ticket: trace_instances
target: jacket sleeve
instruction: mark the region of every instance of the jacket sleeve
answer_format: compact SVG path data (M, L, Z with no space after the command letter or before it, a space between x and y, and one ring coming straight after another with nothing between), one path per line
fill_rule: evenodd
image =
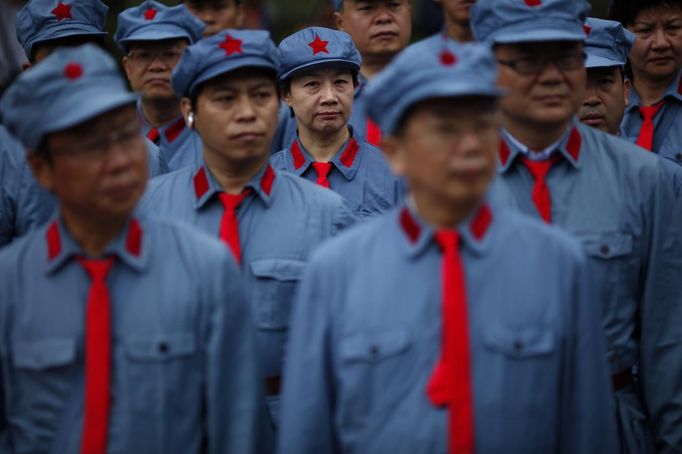
M325 277L330 275L318 266L318 261L313 258L303 278L293 307L284 373L284 379L278 445L278 452L283 454L330 453L335 452L333 421L334 395L329 323L330 319L329 298L324 296L333 294Z
M573 304L567 304L568 310L567 320L570 320L566 344L567 358L562 395L562 421L561 452L570 453L620 453L619 445L616 412L606 351L606 342L601 323L601 307L592 284L586 258L582 257L574 270L574 291L571 299Z
M664 159L659 159L660 175L650 201L647 215L649 234L648 261L643 271L645 280L640 308L641 333L639 375L640 383L644 398L651 420L651 425L658 452L682 453L682 217L682 168Z

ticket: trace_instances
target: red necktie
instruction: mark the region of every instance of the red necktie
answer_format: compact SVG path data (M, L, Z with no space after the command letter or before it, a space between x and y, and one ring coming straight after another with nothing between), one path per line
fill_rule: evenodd
M378 125L374 122L368 117L366 124L366 138L367 142L375 146L380 147L381 145L382 132Z
M638 108L643 119L643 121L637 140L636 144L650 151L653 149L654 131L654 119L663 104L663 100L652 106L643 106Z
M547 174L551 168L560 158L559 156L555 156L546 160L536 161L523 157L521 158L521 162L526 166L534 178L535 182L532 192L532 199L542 219L547 223L551 223L551 197L550 192L545 180Z
M238 219L236 213L236 209L251 191L248 189L239 194L219 193L219 197L224 207L224 213L221 221L220 232L220 238L230 249L237 263L240 263L241 256Z
M106 282L106 277L114 262L114 258L95 260L81 258L79 261L92 280L88 295L86 312L85 343L85 377L86 381L85 394L84 421L81 449L81 454L102 454L106 452L110 400L111 338L111 312L109 291Z
M160 136L159 132L157 128L152 128L148 131L147 136L147 138L154 143L158 145L160 137Z
M449 409L449 453L474 452L474 426L470 355L466 287L464 269L459 253L459 235L455 230L438 231L434 237L443 251L442 266L443 306L442 304L443 322L442 345L441 356L430 378L427 388L428 397L434 405L441 407L447 405Z
M315 184L330 189L330 184L327 177L332 168L332 164L328 162L313 162L312 165L318 177Z

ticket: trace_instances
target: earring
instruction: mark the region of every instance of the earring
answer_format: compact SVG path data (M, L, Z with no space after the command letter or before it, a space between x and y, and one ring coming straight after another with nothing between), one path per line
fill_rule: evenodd
M193 129L194 124L195 120L195 116L193 112L191 112L188 114L187 123L190 129Z

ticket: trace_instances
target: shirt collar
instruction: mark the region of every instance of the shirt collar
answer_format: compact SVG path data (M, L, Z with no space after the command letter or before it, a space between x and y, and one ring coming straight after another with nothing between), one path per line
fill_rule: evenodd
M198 168L193 177L193 186L196 199L195 208L200 210L215 194L223 191L204 163ZM259 171L250 181L246 183L245 188L251 188L264 203L268 207L272 205L273 189L276 177L276 172L269 163L262 167Z
M668 97L672 97L682 102L682 69L678 74L678 75L675 79L668 87L664 93L662 100ZM625 109L627 113L631 112L634 108L638 110L641 105L641 99L636 91L633 87L630 91L629 102Z
M144 241L145 237L142 225L136 217L131 217L122 231L104 250L102 256L114 256L121 262L137 272L144 271L149 260L148 248L144 247ZM53 219L48 225L45 232L47 267L46 272L51 275L56 272L72 258L86 255L72 237L60 219Z
M562 156L576 168L580 168L580 157L582 145L582 138L578 126L573 122L571 128L563 135L559 141L552 145L553 149L558 151ZM504 131L499 150L500 164L499 172L504 173L511 167L515 159L521 154L528 154L527 147L508 133Z
M398 223L407 247L409 258L416 258L430 247L434 242L435 229L423 220L418 212L411 196L406 201L403 207L398 212ZM486 199L476 211L456 227L462 241L462 246L467 248L478 255L483 254L488 243L488 233L493 222L493 213L489 203Z
M184 116L180 115L180 116L163 127L159 128L160 135L169 143L173 143L181 134L186 128Z
M351 134L349 140L344 143L340 150L336 152L330 161L343 175L348 181L352 180L355 176L359 167L360 160L360 144L355 140L353 128L349 128ZM290 148L289 159L294 173L301 176L314 161L298 138L292 144Z

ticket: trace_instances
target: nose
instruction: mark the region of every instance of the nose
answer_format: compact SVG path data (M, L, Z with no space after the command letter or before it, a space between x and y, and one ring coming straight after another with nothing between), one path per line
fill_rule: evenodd
M381 25L389 24L393 22L393 17L388 7L382 4L377 7L377 10L373 21L377 24L383 24Z
M240 97L238 101L237 112L237 120L241 122L250 122L255 121L256 117L256 112L252 103L252 102L248 96L245 95Z
M544 61L545 63L543 69L539 72L538 80L544 83L553 83L562 79L563 75L557 64L550 58L546 58Z
M320 92L321 102L326 105L332 104L336 104L338 100L337 99L336 93L332 82L326 81L322 86Z
M597 90L595 85L591 84L587 84L585 94L585 98L583 102L583 106L591 107L595 107L602 103L597 94Z
M661 28L657 27L654 32L652 39L652 48L657 50L661 50L666 49L671 45L666 37L664 30Z

